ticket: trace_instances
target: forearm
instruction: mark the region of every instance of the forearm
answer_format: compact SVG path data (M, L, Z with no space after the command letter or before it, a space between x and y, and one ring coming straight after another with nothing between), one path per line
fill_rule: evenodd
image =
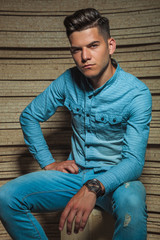
M54 162L55 161L52 156L51 152L50 152L47 144L45 140L39 123L30 113L30 110L28 106L22 113L20 117L20 122L22 129L24 137L24 140L29 149L29 150L34 157L38 162L40 164L41 168L44 168L45 166L50 164Z
M97 178L104 186L105 188L105 193L109 193L112 192L122 184L126 182L135 180L139 178L142 172L143 168L143 166L138 164L138 163L133 161L129 163L127 159L125 159L117 165L113 166L111 169L104 173L99 175Z

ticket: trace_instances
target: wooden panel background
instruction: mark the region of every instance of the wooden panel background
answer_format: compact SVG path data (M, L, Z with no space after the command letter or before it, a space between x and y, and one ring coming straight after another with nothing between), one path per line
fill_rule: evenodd
M38 0L34 1L30 0L0 0L0 185L20 175L34 171L39 170L39 166L29 153L25 145L19 123L19 115L26 105L36 96L41 92L58 76L67 68L73 66L73 61L70 54L68 41L65 35L65 31L63 25L63 20L65 16L80 8L93 7L97 8L102 14L110 19L111 30L112 36L117 40L117 49L114 57L120 64L123 69L135 75L148 85L151 91L153 98L153 116L146 156L146 162L141 179L147 190L147 201L149 214L148 221L148 240L160 239L160 128L160 39L160 0L97 0L70 0ZM66 109L60 108L54 116L47 122L42 124L43 131L54 157L59 161L67 158L70 147L70 138L71 132L69 120L70 116ZM57 229L58 221L60 213L50 214L36 215L44 227L49 239L60 240L60 235ZM0 223L0 239L5 240L9 240L10 238Z

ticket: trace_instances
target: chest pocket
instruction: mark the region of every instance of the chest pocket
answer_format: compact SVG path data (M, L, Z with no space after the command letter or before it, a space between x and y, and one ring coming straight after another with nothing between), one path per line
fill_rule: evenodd
M84 112L81 106L73 103L70 103L69 105L72 118L72 125L74 129L80 133L82 133L84 130Z
M125 123L122 116L117 113L113 114L97 113L96 112L93 125L94 125L95 132L98 138L109 140L117 140L122 138L124 134L125 128Z

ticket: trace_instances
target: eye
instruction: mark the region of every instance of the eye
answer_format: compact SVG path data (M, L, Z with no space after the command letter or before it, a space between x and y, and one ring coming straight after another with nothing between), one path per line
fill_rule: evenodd
M81 49L79 48L71 48L71 53L74 54L75 54L81 51Z
M98 47L99 45L96 43L93 44L89 47L92 48L93 48L93 49Z

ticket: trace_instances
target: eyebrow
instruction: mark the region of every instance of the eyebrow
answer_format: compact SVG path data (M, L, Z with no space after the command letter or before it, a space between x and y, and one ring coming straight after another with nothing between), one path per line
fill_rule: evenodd
M92 46L94 44L98 43L99 45L100 41L94 41L86 45L88 47ZM81 49L81 47L77 46L71 46L70 48L72 51L76 49Z

